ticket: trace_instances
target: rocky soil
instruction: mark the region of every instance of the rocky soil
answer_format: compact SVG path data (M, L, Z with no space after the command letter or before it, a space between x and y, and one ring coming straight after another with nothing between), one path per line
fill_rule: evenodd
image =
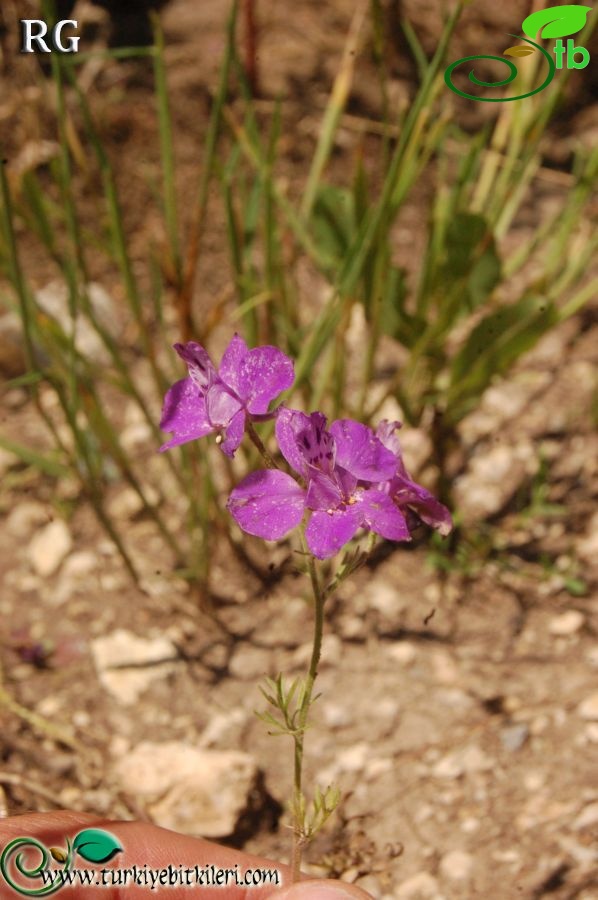
M594 306L548 336L521 362L507 383L496 383L460 428L464 451L454 483L455 504L469 531L457 553L431 551L427 535L372 562L347 583L330 604L313 726L307 737L307 784L337 782L344 797L338 812L308 851L306 869L356 882L377 898L598 900L598 787L595 779L598 738L598 668L596 583L598 572L598 440L595 430L596 327ZM290 790L291 748L286 739L271 737L253 711L264 709L257 685L265 676L303 672L309 651L311 619L305 584L294 568L290 548L248 547L274 575L266 584L220 546L213 564L214 597L209 608L173 573L170 553L130 490L115 482L108 501L144 580L135 586L71 479L57 484L3 450L0 454L0 663L6 697L0 707L0 814L65 807L116 817L144 817L175 830L209 836L275 859L288 858L289 837L283 808ZM305 0L289 9L273 2L263 6L262 80L270 97L282 89L297 112L297 155L310 139L346 33L351 2L317 4ZM164 12L182 187L194 169L223 40L225 4L173 1ZM104 124L133 158L155 167L156 155L148 145L152 93L129 72L131 94ZM2 430L14 439L44 448L49 442L23 387L2 394ZM146 462L150 482L155 449L132 407L123 409L123 444ZM218 292L227 278L220 231L207 241L204 288ZM17 374L23 361L9 320L0 343L0 369L7 378ZM426 454L427 436L416 430L403 436L407 461L414 473ZM130 213L140 254L154 222L139 209ZM42 266L35 270L35 247L24 246L36 288L47 288L50 280ZM398 57L393 90L410 94L410 76ZM115 288L107 276L99 302L113 303ZM0 112L9 123L16 114L9 99ZM356 92L353 110L373 102ZM132 361L143 380L143 360Z

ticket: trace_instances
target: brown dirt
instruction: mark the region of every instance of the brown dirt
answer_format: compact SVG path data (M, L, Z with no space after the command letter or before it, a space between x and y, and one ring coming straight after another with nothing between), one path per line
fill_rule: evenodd
M313 729L307 739L307 780L335 778L344 793L340 811L308 851L312 870L356 881L377 897L597 899L596 842L598 792L593 781L598 727L582 704L596 691L596 516L592 519L597 492L595 410L596 327L589 310L545 340L518 368L507 387L462 426L468 472L498 445L517 466L522 461L522 474L444 572L432 565L427 539L380 559L344 586L330 607ZM252 712L263 703L256 686L263 675L296 674L310 633L310 610L288 551L251 543L252 556L281 576L264 585L220 544L213 564L215 622L171 574L172 559L150 522L137 515L123 521L133 556L146 577L145 591L134 587L73 483L58 486L20 467L11 467L0 488L1 540L0 654L7 690L24 706L73 729L82 750L58 744L5 710L0 710L0 802L3 780L8 814L64 806L122 818L145 814L137 798L125 794L111 775L112 758L143 740L197 742L215 715L239 710L216 741L215 749L243 749L256 756L270 800L247 823L235 843L273 859L287 858L289 838L276 809L289 795L292 750L284 738L271 738ZM281 92L285 99L285 169L300 184L354 4L348 1L284 3L272 1L261 5L260 75L265 104ZM121 163L118 174L134 258L141 265L148 242L162 240L160 223L148 209L149 188L160 176L150 71L145 63L108 64L94 76L89 93L111 155ZM174 0L163 13L176 139L177 179L181 198L197 183L202 141L222 48L227 3ZM145 637L168 635L177 647L178 664L168 678L156 681L131 710L100 687L89 645L119 627ZM36 527L58 515L67 517L76 552L90 551L96 563L66 590L64 571L43 579L31 573L26 545ZM2 80L31 86L24 110L20 95L5 93L1 113L10 160L29 142L52 133L52 111L43 114L45 90L22 59ZM215 215L203 245L195 305L200 315L230 284L222 218ZM47 441L29 403L13 393L1 413L7 434L43 447ZM371 60L366 52L350 113L373 120L378 111ZM491 35L496 4L479 3L468 21L478 49ZM41 262L35 243L22 240L23 260L36 287L56 275ZM412 93L411 71L396 49L392 87L398 97ZM352 120L348 120L332 170L342 175L351 164ZM413 14L429 48L439 5L431 2ZM120 291L113 269L91 257L92 275L119 299ZM399 893L399 886L422 871L436 879L426 893ZM76 180L91 216L99 185L80 171ZM582 614L568 634L561 614L573 610ZM142 451L153 475L154 447ZM138 352L130 348L131 366L142 367ZM55 802L26 784L41 784ZM469 871L465 878L455 877L459 862Z

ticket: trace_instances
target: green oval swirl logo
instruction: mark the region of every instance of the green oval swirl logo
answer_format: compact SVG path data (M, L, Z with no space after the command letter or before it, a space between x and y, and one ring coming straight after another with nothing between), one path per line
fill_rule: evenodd
M522 30L527 37L520 37L528 46L519 45L510 47L504 51L504 56L486 55L473 55L464 57L450 64L445 71L444 78L446 85L455 93L464 98L480 102L511 102L533 96L546 88L553 79L557 69L561 69L565 64L568 69L583 69L589 64L590 55L586 48L575 45L573 40L569 39L565 45L561 39L576 33L584 27L591 7L577 4L569 4L558 7L552 7L534 12L525 19L522 25ZM453 74L459 66L481 60L493 60L506 65L509 74L504 79L493 81L484 81L476 77L473 67L469 72L469 79L475 86L483 88L497 88L506 86L516 79L518 72L517 67L512 58L518 59L533 54L537 49L544 57L548 65L548 72L541 85L527 92L509 97L495 97L479 96L460 89L453 83ZM542 38L558 38L551 53L531 39L539 33Z
M485 59L498 61L506 65L509 70L509 76L499 81L483 81L477 78L472 68L469 74L469 80L478 87L503 87L514 81L518 73L517 66L509 59L492 55L475 55L462 58L454 62L446 68L444 78L445 82L452 91L467 99L484 102L508 102L527 98L545 89L552 80L556 71L556 65L550 54L538 44L526 38L521 38L540 51L548 63L548 73L542 84L533 90L511 97L483 97L468 93L457 88L452 81L453 71L463 63ZM509 48L509 55L514 55L512 51L520 48ZM517 35L508 35L513 37Z

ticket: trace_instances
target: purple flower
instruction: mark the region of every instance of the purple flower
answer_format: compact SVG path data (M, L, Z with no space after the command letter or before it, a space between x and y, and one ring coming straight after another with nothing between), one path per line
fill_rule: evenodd
M327 430L325 417L317 411L309 415L282 407L277 415L276 432L281 452L291 467L300 475L306 487L300 487L293 477L282 472L269 470L253 473L234 489L229 499L228 508L240 526L249 533L271 540L282 537L299 524L306 509L312 512L305 533L308 546L312 554L321 559L335 555L355 534L359 528L365 528L391 540L409 540L410 536L404 514L378 485L390 481L397 469L397 459L365 425L347 419L335 421Z
M257 418L267 416L270 402L283 391L291 386L294 378L293 363L283 352L272 346L263 346L249 350L244 340L236 333L224 352L218 371L205 350L199 343L174 344L174 348L188 366L189 377L175 383L166 394L160 426L162 430L174 432L174 436L159 449L164 450L216 432L223 452L231 458L240 445L245 429L246 417Z
M451 515L448 509L435 498L427 489L413 481L409 476L404 465L400 444L396 431L401 427L401 423L384 420L379 423L376 434L383 445L395 455L396 469L391 479L382 487L400 510L408 514L415 513L417 518L437 530L441 535L445 536L449 534L453 526Z

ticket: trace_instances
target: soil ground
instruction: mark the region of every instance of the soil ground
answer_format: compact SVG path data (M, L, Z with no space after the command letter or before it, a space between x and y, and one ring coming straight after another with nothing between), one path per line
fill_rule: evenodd
M377 560L342 587L329 610L313 729L308 734L306 784L335 780L343 791L340 809L306 854L309 870L354 881L377 897L598 899L596 747L598 741L596 559L597 440L594 427L596 345L595 306L547 337L462 425L463 462L455 477L455 491L480 540L462 549L446 571L432 564L426 536ZM0 815L64 806L114 817L147 816L142 802L117 784L112 764L143 740L200 743L218 750L249 751L264 774L263 790L232 842L272 859L287 859L289 838L279 811L289 792L291 749L284 738L271 738L253 712L262 702L256 685L263 676L302 671L310 629L310 610L288 550L266 551L257 542L248 547L256 560L283 575L265 584L219 547L213 567L213 616L200 608L194 595L168 575L173 562L151 523L121 505L119 513L134 559L146 576L145 590L133 587L114 549L71 483L60 487L23 467L6 465L1 491L0 650L5 687L21 705L74 731L80 750L52 739L5 709L0 710ZM355 4L349 1L288 3L260 3L260 75L264 105L281 93L285 99L285 167L300 183ZM144 64L107 64L100 72L89 71L90 95L111 153L121 161L118 174L133 255L140 260L161 226L147 211L148 186L159 174L151 73ZM173 0L163 12L180 197L197 179L202 143L224 41L226 3ZM94 640L119 629L147 638L167 636L177 650L170 669L129 707L100 684L91 649ZM14 74L5 64L1 119L11 157L45 136L52 113L39 114L44 90L34 83L24 101L10 89ZM66 513L73 546L62 568L46 578L32 572L30 546L35 530ZM353 120L375 118L379 111L372 64L366 53L332 169L340 174L350 170ZM229 277L222 220L216 216L202 248L197 304L226 293ZM7 393L1 421L9 436L43 446L47 440L24 391ZM470 46L494 48L494 32L505 22L492 3L468 9L456 54ZM562 116L551 132L555 146L588 125L596 111L580 86L571 98L577 121ZM398 44L392 61L391 86L397 97L413 95L413 73ZM429 50L439 27L438 3L408 9ZM41 288L53 274L25 239L21 250L33 284ZM91 261L93 278L118 297L115 275L100 259ZM405 441L413 467L423 434ZM140 449L151 475L154 447ZM83 185L92 213L94 184ZM414 203L414 245L420 215ZM131 365L142 371L143 361L133 353ZM546 191L566 190L556 178ZM514 20L521 21L520 5L512 4ZM474 113L463 110L465 128Z

